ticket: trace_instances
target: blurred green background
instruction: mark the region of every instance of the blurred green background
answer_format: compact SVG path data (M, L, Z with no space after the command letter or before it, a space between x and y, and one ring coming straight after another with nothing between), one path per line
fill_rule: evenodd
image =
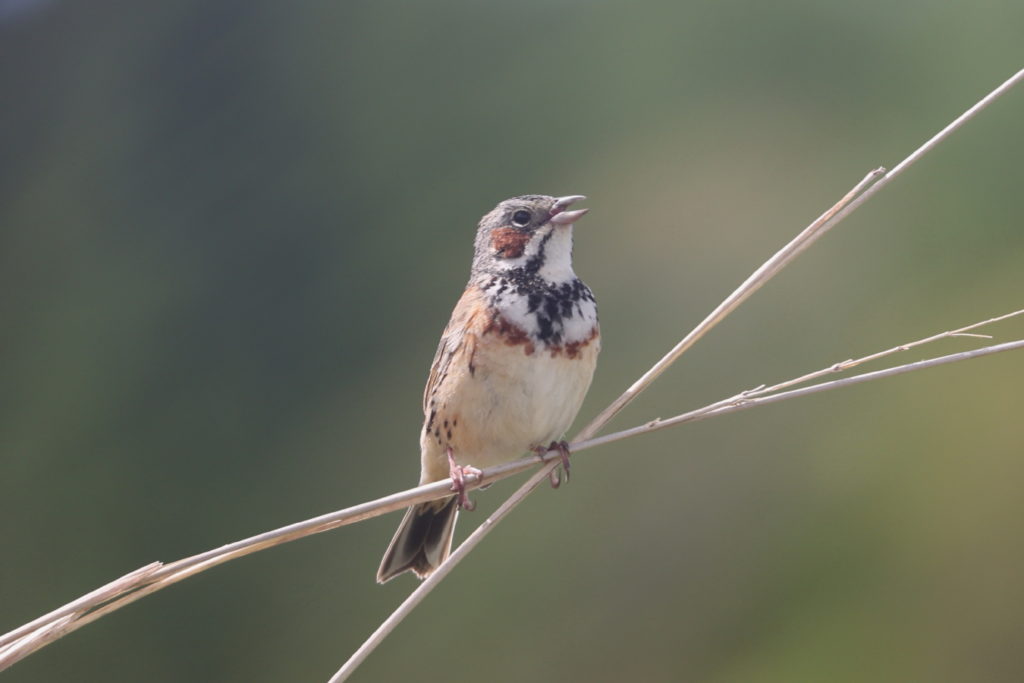
M267 0L124 3L0 2L0 458L0 631L6 631L145 563L173 559L413 485L417 479L421 391L440 331L467 277L475 221L500 200L520 193L587 194L592 213L577 226L576 268L599 296L605 347L583 419L613 399L759 264L876 165L892 165L1024 64L1024 4L911 2L391 2L280 3ZM493 534L375 653L355 681L1018 681L1024 678L1024 501L1020 386L1024 355L1017 352L797 400L639 438L579 455L570 486L539 492ZM613 424L623 427L1021 307L1024 279L1024 235L1020 207L1024 90L1017 89L914 167L747 303ZM400 515L394 514L236 561L145 599L35 654L0 677L12 681L325 681L415 584L407 577L378 588L373 573ZM482 511L461 517L460 538L516 484L507 481L477 496ZM966 338L911 351L905 361L980 345ZM1024 321L991 328L1001 341L1024 337Z

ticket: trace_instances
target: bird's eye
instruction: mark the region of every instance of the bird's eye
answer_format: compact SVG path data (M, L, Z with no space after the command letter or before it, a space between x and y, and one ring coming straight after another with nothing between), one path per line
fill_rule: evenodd
M512 216L512 220L513 224L519 227L524 227L529 224L532 216L529 211L523 210L517 210Z

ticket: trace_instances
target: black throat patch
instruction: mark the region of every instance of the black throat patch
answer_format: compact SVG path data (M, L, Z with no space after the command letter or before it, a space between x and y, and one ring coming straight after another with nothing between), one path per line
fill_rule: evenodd
M557 346L563 343L563 332L566 321L583 315L582 302L596 302L592 292L578 277L563 283L549 282L540 277L535 270L527 265L501 274L493 275L481 284L490 297L492 304L509 295L525 298L528 315L534 318L537 331L536 340L548 346Z

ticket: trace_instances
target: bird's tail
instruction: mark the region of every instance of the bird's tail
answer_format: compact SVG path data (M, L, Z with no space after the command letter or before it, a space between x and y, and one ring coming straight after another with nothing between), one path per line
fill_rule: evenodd
M449 498L415 505L407 511L384 556L377 574L377 583L383 583L404 572L411 570L421 579L425 578L437 568L449 555L458 508L458 498L453 496Z

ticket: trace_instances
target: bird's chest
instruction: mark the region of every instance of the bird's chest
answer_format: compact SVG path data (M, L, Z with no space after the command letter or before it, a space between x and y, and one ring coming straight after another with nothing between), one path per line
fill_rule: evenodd
M457 408L460 418L451 440L458 461L479 466L488 466L518 457L531 448L560 439L575 417L591 382L599 349L599 337L595 326L593 335L586 344L579 344L571 356L563 349L555 353L532 342L522 342L517 338L510 339L494 331L478 338L474 352L473 372L465 375L451 398L451 406Z
M596 307L586 286L564 297L548 292L535 297L504 291L489 300L482 325L474 331L466 345L467 370L445 386L441 396L445 412L459 415L450 437L443 423L439 434L425 434L428 441L434 436L439 447L452 446L457 462L479 466L486 466L518 457L528 449L560 439L575 417L591 382L600 346Z

